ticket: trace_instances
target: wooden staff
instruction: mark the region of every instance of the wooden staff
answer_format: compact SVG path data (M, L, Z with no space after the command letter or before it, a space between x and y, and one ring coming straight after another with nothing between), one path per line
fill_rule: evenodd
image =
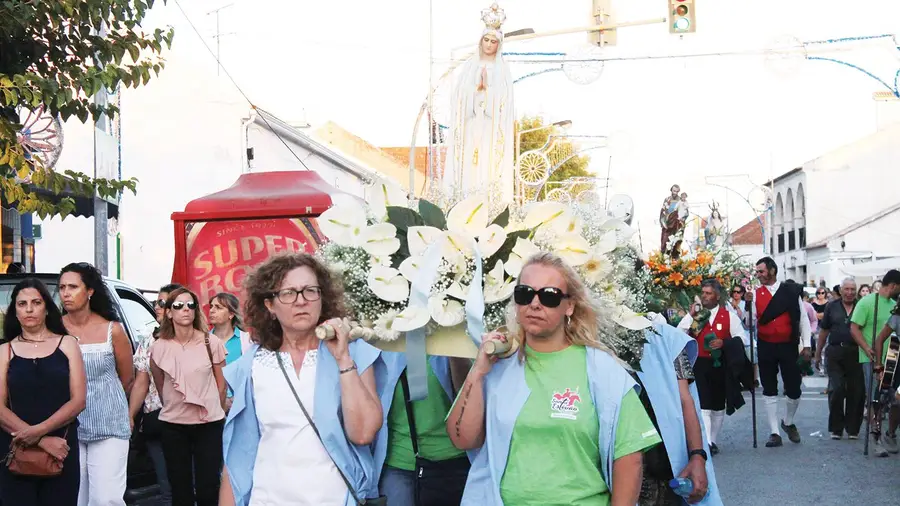
M745 306L748 316L748 326L750 342L750 363L751 372L753 369L753 360L755 355L754 336L756 326L753 317L753 303L752 299L745 302ZM757 428L756 401L755 395L756 383L756 376L753 372L753 383L751 386L751 403L752 425L752 430L753 448L756 449L758 445Z
M345 317L342 321L345 326L349 328L349 337L351 341L358 339L370 340L375 338L375 333L374 329L361 326L358 322L352 322ZM337 337L336 331L329 323L323 323L316 327L315 332L316 336L321 340L331 340Z
M483 348L488 355L495 356L502 358L506 358L518 352L519 345L517 339L510 335L505 327L502 327L490 334L499 334L506 338L506 340L492 339L484 342Z

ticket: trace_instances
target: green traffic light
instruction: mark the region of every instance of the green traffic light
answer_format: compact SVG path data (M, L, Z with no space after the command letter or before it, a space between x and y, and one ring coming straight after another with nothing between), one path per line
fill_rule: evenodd
M684 32L689 30L691 24L689 19L684 17L674 20L674 29L677 31Z

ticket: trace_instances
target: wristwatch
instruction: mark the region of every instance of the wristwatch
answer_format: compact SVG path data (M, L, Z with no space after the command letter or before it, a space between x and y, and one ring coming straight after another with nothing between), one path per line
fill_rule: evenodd
M704 461L708 461L708 455L706 451L702 449L694 449L696 450L692 450L688 453L689 458L695 455L699 455Z

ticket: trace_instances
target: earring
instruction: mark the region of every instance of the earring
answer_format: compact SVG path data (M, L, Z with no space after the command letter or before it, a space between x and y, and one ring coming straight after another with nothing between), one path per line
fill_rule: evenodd
M570 315L566 315L566 326L568 327L571 323L571 317Z
M274 312L271 312L270 315L272 320L276 320L276 316Z

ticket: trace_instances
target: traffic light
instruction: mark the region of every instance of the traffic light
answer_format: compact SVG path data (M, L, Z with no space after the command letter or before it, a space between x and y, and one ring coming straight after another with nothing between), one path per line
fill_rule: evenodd
M668 0L670 9L669 26L669 32L675 34L693 33L696 31L695 0Z
M593 20L596 25L610 25L615 24L615 18L612 6L613 0L592 0L592 14ZM594 31L589 32L589 39L590 43L600 47L611 46L615 46L617 41L617 32L614 30Z

